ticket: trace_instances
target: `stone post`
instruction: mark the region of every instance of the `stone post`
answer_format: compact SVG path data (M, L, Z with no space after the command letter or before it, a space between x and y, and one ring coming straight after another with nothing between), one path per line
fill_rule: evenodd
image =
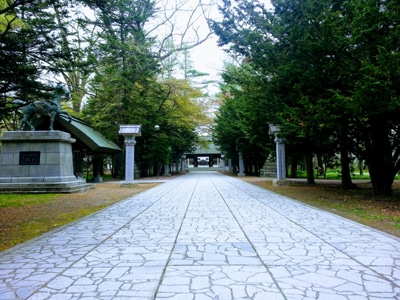
M181 171L188 172L189 172L189 168L188 159L187 160L186 155L182 155L182 164Z
M124 136L125 152L125 181L121 183L121 186L134 186L138 185L134 181L135 161L134 163L134 148L136 143L135 136L141 136L141 125L120 125L119 134Z
M164 172L163 176L171 176L170 171L170 165L166 164L164 166Z
M269 124L269 134L275 136L274 140L276 144L276 155L277 173L277 177L273 182L274 185L290 185L290 181L286 179L286 169L285 148L285 140L282 138L278 137L278 133L280 132L280 126L271 124L270 126Z
M134 149L136 142L136 141L134 136L125 136L124 145L125 143L125 182L133 182L134 180Z
M224 155L221 155L221 159L219 159L219 169L222 171L226 171L225 168L225 166Z
M241 151L239 151L239 171L238 176L245 176L244 170L244 166L243 155Z
M280 138L276 135L274 140L276 144L276 151L277 171L277 179L280 180L285 180L286 178L286 169L285 150L285 144L284 139Z

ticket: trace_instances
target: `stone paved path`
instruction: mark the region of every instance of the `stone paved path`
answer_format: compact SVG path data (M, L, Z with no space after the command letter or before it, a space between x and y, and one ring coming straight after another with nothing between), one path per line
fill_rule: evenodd
M236 179L216 173L199 172L179 177L70 225L0 254L0 300L15 299L152 299L213 300L246 299L266 300L279 299L355 299L400 299L400 239L376 231L342 218L307 206Z

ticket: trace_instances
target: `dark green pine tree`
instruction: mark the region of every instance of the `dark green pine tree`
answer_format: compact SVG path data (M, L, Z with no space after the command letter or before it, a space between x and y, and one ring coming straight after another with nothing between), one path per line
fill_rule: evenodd
M56 43L59 37L54 22L54 16L49 12L48 8L52 5L59 6L64 14L66 13L60 1L41 0L37 1L16 1L12 4L8 6L4 5L0 13L2 17L2 25L0 29L0 115L3 120L14 110L10 105L12 99L18 98L29 101L48 97L51 85L46 86L43 82L39 81L39 77L49 72L54 72L46 62L60 58L69 55L57 48Z
M308 181L313 182L311 158L313 154L319 154L329 147L341 153L342 176L342 184L344 188L350 188L354 186L351 181L349 165L349 155L355 155L366 160L370 172L375 195L388 195L392 193L391 186L395 175L400 169L400 144L398 132L399 124L399 44L400 5L395 1L367 0L332 0L312 1L272 0L274 11L267 11L255 1L240 0L234 1L226 0L222 11L224 18L222 22L214 24L215 31L219 36L222 45L229 45L231 51L242 56L260 72L260 76L270 79L266 91L271 110L279 117L284 129L289 133L288 141L296 141L306 152L309 162Z

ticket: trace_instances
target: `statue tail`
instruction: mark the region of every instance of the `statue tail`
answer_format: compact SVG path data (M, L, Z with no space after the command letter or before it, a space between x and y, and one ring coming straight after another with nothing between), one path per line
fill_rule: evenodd
M26 102L22 100L18 99L16 99L11 102L14 104L19 104L23 105L27 103Z

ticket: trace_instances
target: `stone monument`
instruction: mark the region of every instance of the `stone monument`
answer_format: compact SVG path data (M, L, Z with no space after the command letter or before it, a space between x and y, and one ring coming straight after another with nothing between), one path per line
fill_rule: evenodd
M0 193L69 193L82 191L94 187L86 183L85 179L77 179L74 175L72 149L71 144L75 142L69 133L58 131L10 131L4 132L0 140L2 144L0 159Z
M268 157L265 162L261 170L260 171L260 177L276 178L277 174L277 166L276 161L272 161L274 160L270 157Z

